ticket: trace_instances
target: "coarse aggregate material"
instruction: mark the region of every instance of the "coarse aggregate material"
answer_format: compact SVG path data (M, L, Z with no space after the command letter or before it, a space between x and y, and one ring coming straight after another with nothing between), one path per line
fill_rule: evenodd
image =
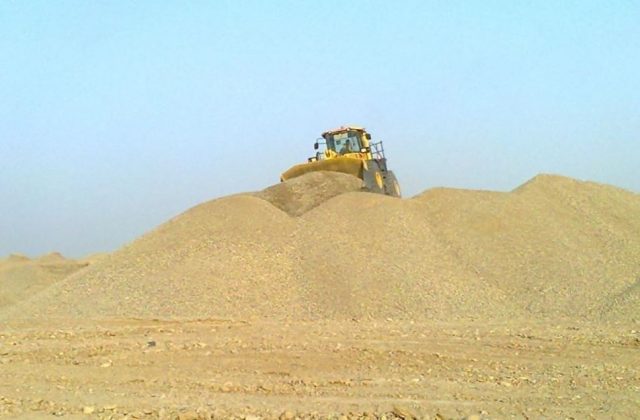
M640 195L614 187L552 175L539 175L511 192L499 192L436 188L405 200L364 192L360 180L340 173L312 173L260 191L220 198L199 205L179 215L131 243L10 308L5 316L34 318L245 319L396 319L421 320L482 319L552 319L623 320L640 318ZM54 254L41 258L41 264L60 262Z

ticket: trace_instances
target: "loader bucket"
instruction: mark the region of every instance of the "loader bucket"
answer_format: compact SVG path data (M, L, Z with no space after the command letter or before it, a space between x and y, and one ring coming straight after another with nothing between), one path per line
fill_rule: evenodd
M302 164L296 165L292 167L281 175L281 181L285 181L311 172L320 171L326 171L339 172L352 175L357 177L363 180L363 167L365 163L360 159L345 157L333 158L335 159L320 160Z

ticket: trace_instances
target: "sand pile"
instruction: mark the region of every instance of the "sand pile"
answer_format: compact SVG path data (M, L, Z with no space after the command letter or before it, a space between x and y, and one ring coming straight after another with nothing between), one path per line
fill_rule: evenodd
M362 192L358 181L341 174L312 174L270 188L260 193L231 196L202 204L173 219L129 245L20 305L20 314L36 317L242 318L261 317L284 319L314 318L497 319L509 317L623 319L640 318L638 307L640 264L640 196L617 188L553 176L539 176L510 193L440 189L430 190L412 199L403 200Z
M0 309L5 308L32 296L44 289L85 267L88 264L66 259L59 253L51 253L34 260L19 254L13 254L4 260L0 260Z

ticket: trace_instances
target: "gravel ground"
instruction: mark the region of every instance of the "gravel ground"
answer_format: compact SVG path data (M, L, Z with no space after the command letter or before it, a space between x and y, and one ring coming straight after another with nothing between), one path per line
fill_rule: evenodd
M97 323L5 325L0 334L0 416L24 418L59 416L82 418L242 419L271 418L332 418L336 419L413 418L446 419L481 418L634 418L640 410L640 372L636 358L640 349L640 332L623 326L585 324L573 322L539 323L428 322L412 323L395 321L240 322L208 320L185 322L123 320Z

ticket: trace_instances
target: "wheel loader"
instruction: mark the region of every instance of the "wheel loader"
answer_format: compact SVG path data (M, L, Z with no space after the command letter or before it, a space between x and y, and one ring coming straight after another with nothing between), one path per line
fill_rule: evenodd
M307 163L295 165L281 175L281 182L315 171L329 171L346 173L362 179L367 190L372 192L379 193L395 197L401 197L400 187L394 173L388 169L382 141L373 142L370 134L363 127L348 125L324 132L314 145L316 152L315 156L309 158Z

